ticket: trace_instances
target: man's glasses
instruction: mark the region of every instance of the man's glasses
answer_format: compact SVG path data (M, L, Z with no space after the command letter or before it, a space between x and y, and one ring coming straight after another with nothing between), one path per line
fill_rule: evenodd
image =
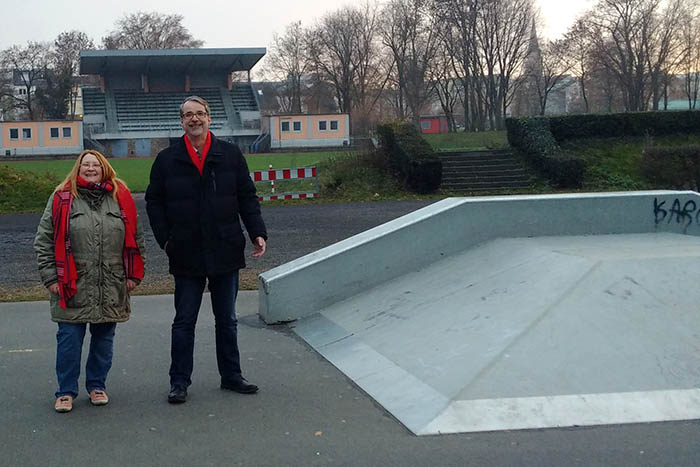
M201 119L205 118L208 114L207 112L203 111L198 111L196 112L187 112L183 114L182 113L182 118L186 120L190 120L191 119L195 116L199 119Z

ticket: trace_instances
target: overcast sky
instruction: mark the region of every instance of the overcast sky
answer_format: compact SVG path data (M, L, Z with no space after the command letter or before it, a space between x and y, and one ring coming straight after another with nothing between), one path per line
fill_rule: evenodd
M268 47L274 33L282 34L287 24L301 19L303 25L310 26L327 12L336 10L344 5L360 3L346 0L290 0L232 1L214 0L204 1L180 0L114 0L110 1L78 0L63 2L56 0L17 0L4 2L0 10L3 20L0 29L0 50L29 41L52 41L61 32L71 30L82 30L99 45L102 37L108 34L114 27L115 21L127 13L141 11L183 14L184 24L196 39L205 41L204 47L224 48L233 47ZM540 33L549 38L563 34L579 12L592 4L593 0L535 0L540 9L547 28Z

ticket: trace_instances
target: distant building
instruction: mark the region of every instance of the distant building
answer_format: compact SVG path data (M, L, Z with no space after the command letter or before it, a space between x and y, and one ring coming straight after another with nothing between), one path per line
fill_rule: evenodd
M338 147L350 145L350 118L348 114L307 114L285 115L270 115L263 118L263 130L270 133L270 145L272 149L300 147Z
M28 90L24 80L28 72L15 70L6 72L2 80L5 84L7 90L12 96L5 96L3 104L0 108L0 121L9 120L18 120L26 117L27 112L26 108L17 105L18 101L26 101L28 91L33 96L36 91L36 85L31 86Z
M438 115L434 116L419 116L421 133L426 134L444 133L448 133L449 129L447 118L445 115Z
M690 101L686 98L687 99L677 99L664 101L663 99L660 100L658 106L659 110L695 110L700 109L700 103Z
M542 57L542 53L539 43L535 21L533 18L527 53L523 66L523 75L524 81L519 88L513 103L508 110L511 116L525 116L538 115L541 111L541 107L536 83L541 82L543 74Z
M83 149L82 121L76 121L47 120L48 121L10 121L0 122L0 160L4 157L27 156L43 156L78 155Z

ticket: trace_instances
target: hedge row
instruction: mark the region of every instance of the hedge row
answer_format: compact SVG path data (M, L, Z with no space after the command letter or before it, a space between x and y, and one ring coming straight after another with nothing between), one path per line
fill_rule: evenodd
M697 191L700 187L700 144L668 147L650 146L645 148L642 156L641 165L642 176L657 188L689 189Z
M442 172L442 164L431 147L422 137L415 126L407 122L395 122L377 126L377 133L380 145L387 158L389 167L401 180L407 189L420 193L428 193L436 191L441 184Z
M529 117L527 118L512 118L506 119L506 125L509 144L517 152L526 159L554 185L563 188L577 188L583 185L584 170L585 166L582 159L565 156L561 150L550 129L550 119L546 117Z
M559 142L577 138L604 137L643 136L649 135L654 136L695 133L700 132L700 111L635 112L610 114L593 114L571 115L548 117L552 136Z

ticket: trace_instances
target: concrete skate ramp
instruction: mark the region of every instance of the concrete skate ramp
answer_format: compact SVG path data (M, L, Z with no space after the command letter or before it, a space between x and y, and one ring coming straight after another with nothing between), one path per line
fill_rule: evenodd
M700 418L700 244L700 196L693 192L642 192L630 193L447 199L261 275L260 314L269 322L298 318L294 331L416 434L428 434L691 419ZM289 287L298 276L309 284ZM304 292L315 294L314 300L303 298Z

